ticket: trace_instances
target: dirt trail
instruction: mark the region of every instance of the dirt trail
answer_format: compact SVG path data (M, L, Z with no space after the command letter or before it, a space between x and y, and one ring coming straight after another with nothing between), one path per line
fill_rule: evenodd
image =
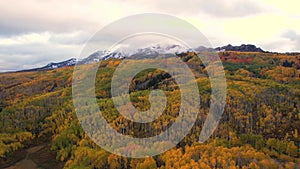
M37 145L39 146L32 147L26 150L26 157L22 160L16 163L9 167L5 168L6 169L40 169L33 161L30 157L30 155L31 155L36 152L42 149L43 147L44 149L44 145Z

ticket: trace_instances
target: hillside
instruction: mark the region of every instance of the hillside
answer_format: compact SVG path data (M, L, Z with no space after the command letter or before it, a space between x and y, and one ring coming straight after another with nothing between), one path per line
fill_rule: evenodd
M109 153L96 145L84 132L78 122L72 101L71 91L73 67L69 66L50 70L10 73L0 73L0 168L13 161L19 152L25 149L42 144L49 144L48 148L55 154L57 161L61 161L65 168L190 168L247 168L300 168L300 140L299 135L300 127L300 55L293 55L259 52L222 51L218 53L223 63L227 80L227 101L226 108L219 125L212 137L203 144L197 143L199 134L207 115L211 90L205 67L193 51L179 54L178 55L192 70L197 80L200 95L201 107L195 124L189 134L174 148L160 155L143 159L134 159L117 156ZM134 136L148 136L163 132L170 126L176 117L176 111L180 105L180 92L177 85L169 74L160 70L146 70L141 72L133 79L130 87L131 99L134 106L142 110L150 107L148 100L149 90L158 88L164 90L168 100L166 111L159 118L145 126L138 123L133 123L120 115L114 107L110 94L110 82L114 71L120 63L121 59L110 58L102 62L97 73L95 94L99 105L106 119L114 129L123 134Z

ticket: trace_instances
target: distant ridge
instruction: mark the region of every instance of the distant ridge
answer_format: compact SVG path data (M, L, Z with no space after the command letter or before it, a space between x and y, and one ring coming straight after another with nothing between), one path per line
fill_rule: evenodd
M39 71L51 70L64 67L70 66L74 66L77 62L78 61L74 58L72 58L70 59L65 61L54 63L53 62L48 64L47 65L43 67L30 69L17 71L15 72L24 72Z
M239 46L233 46L230 44L226 45L228 46L219 47L215 48L215 50L220 51L232 51L247 52L266 52L260 48L255 46L255 45L250 44L244 45L246 44L243 44Z
M266 53L281 54L277 52L273 52L265 51L258 47L252 44L243 44L239 46L233 46L229 44L225 46L213 48L209 48L201 46L193 49L188 49L183 47L179 45L165 45L157 44L157 45L144 48L135 49L135 50L108 52L110 51L98 51L92 54L81 60L78 60L74 58L65 61L54 63L50 63L43 67L24 70L16 71L17 72L43 71L56 69L62 67L73 66L77 64L87 64L101 61L102 60L106 60L110 58L116 58L120 59L128 57L147 56L151 55L155 56L159 54L166 54L170 53L177 54L185 53L190 51L201 52L220 52L227 51L250 52L259 52ZM300 53L294 52L290 53L284 53L290 55L297 55Z

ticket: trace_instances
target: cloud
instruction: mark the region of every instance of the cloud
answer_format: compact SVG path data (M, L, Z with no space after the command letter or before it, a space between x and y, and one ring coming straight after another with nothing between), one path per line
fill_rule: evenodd
M92 1L55 1L57 0L49 1L43 1L33 0L21 1L13 0L9 2L4 1L0 1L0 9L1 13L0 18L0 36L5 37L12 36L20 34L26 34L34 32L38 33L47 31L52 32L61 33L77 31L79 30L84 31L90 31L92 32L96 30L102 25L106 24L112 19L116 19L118 15L123 15L119 13L113 14L110 10L114 11L115 7L112 6L108 8L110 2Z
M297 51L292 49L294 49L294 44L290 40L285 38L279 38L281 37L277 38L276 38L265 41L258 44L262 49L266 51L279 52L290 52L295 51L295 52Z
M152 4L153 7L162 11L170 13L179 14L183 14L189 16L191 15L204 14L215 17L219 17L223 18L230 17L240 17L257 14L263 12L264 8L262 7L258 1L248 0L249 1L234 0L230 1L226 0L200 0L196 1L192 0L178 1L168 0L164 0L166 1L158 1L154 2L154 5ZM146 3L146 1L143 2Z
M84 30L89 29L88 26L93 24L83 20L68 20L64 21L59 19L58 20L54 20L52 21L46 18L25 18L17 16L10 16L0 15L0 36L5 37L10 37L10 36L26 34L31 33L39 33L47 31L56 32L72 32L78 30Z
M238 45L241 43L252 43L260 45L264 49L272 51L290 51L288 50L300 51L300 37L299 33L300 30L298 6L296 1L289 0L288 3L284 1L262 0L187 0L183 1L177 0L152 1L144 0L139 1L125 0L113 0L109 1L99 0L83 1L85 0L66 0L62 1L56 0L47 1L33 0L22 1L14 0L8 1L0 1L0 71L11 69L13 70L40 66L52 62L60 61L78 56L84 44L93 34L104 26L118 19L135 14L148 12L159 13L166 13L186 20L197 27L212 42L213 46L218 46L230 43ZM97 44L115 40L116 35L107 34L107 36L102 38ZM134 25L129 25L129 28L134 28ZM126 31L124 27L121 28Z
M264 50L278 52L300 52L300 34L299 34L293 29L287 29L277 33L277 35L272 38L267 39L257 44L264 49Z
M81 34L79 33L73 33L65 35L61 34L55 34L47 32L39 33L33 33L7 38L0 38L0 71L9 70L19 70L37 67L42 66L50 62L57 61L62 61L66 60L70 58L78 57L79 54L82 47ZM70 43L64 40L60 37L69 37L68 40L74 40L74 42ZM81 39L77 41L77 39Z
M0 18L0 36L12 36L18 34L23 34L35 32L43 32L47 31L54 32L71 32L80 30L83 31L85 30L94 31L98 28L116 19L133 14L147 12L165 12L177 15L183 14L185 16L194 16L198 14L204 14L215 17L238 17L251 15L259 13L265 10L258 4L260 3L251 0L247 1L233 0L229 2L226 0L205 0L193 1L195 0L175 1L171 0L151 2L147 1L123 1L119 0L107 1L84 1L78 0L74 2L69 0L65 1L39 1L35 0L21 1L13 0L8 3L5 1L0 1L0 9L1 13Z
M283 35L283 37L288 39L294 43L294 47L293 50L297 50L300 51L300 34L296 34L298 33L294 30L290 30L286 31Z
M89 38L94 34L82 31L76 31L74 32L66 33L62 33L52 34L49 39L50 42L62 44L69 45L75 44L76 45L82 45L89 40Z
M263 12L263 8L257 3L253 1L249 0L250 1L232 0L234 1L229 2L226 0L209 0L211 1L206 1L206 3L204 3L201 9L211 15L217 17L242 17L251 15L258 14Z

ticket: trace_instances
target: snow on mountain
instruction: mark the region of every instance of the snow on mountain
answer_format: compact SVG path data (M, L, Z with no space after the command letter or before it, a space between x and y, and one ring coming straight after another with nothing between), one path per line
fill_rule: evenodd
M182 46L178 45L172 45L158 44L156 45L155 45L143 48L138 48L136 49L127 47L117 48L112 52L108 51L98 51L85 58L78 62L80 64L87 64L89 63L98 62L102 60L106 60L112 58L116 58L120 59L128 57L138 57L136 56L142 57L153 56L157 56L160 54L177 54L184 53L188 51L192 51L192 49L188 49Z
M135 47L131 47L128 45L121 45L117 46L111 51L106 50L102 51L98 51L93 53L87 57L80 60L73 58L62 62L54 63L50 63L43 67L26 70L21 71L33 71L50 70L54 69L68 66L72 66L76 64L87 64L96 62L100 62L102 60L106 60L111 58L115 58L120 59L132 57L133 58L141 58L150 57L154 58L160 55L164 55L171 54L176 55L187 52L191 51L200 52L213 52L230 51L253 52L264 52L262 49L250 44L246 45L236 46L229 45L221 47L213 48L209 48L201 46L192 49L176 44L170 44L167 43L163 44L157 44L139 48Z
M190 50L190 49L185 48L185 47L178 45L173 44L175 45L156 44L158 45L151 46L146 48L142 48L138 49L136 53L134 54L143 53L149 53L154 52L160 54L178 54L186 52Z
M70 59L62 62L52 63L50 63L43 67L30 69L26 70L22 70L18 72L21 72L35 71L39 71L50 70L60 68L62 67L73 66L77 63L77 59L73 58Z
M70 59L62 62L54 63L50 63L43 67L45 69L53 69L62 67L71 66L75 65L77 63L77 59L73 58Z
M120 47L117 46L112 52L107 50L102 51L98 51L93 53L87 57L80 60L78 60L74 58L61 62L55 63L50 63L45 66L40 68L36 68L28 70L22 70L25 71L34 71L49 70L68 66L72 66L76 64L87 64L101 61L102 60L106 60L112 58L122 59L125 58L130 57L134 58L153 57L157 57L158 55L162 55L171 54L175 55L188 52L189 51L206 51L212 49L210 48L200 47L193 49L187 48L183 46L176 44L154 44L156 45L151 45L143 48L125 47L124 46Z

